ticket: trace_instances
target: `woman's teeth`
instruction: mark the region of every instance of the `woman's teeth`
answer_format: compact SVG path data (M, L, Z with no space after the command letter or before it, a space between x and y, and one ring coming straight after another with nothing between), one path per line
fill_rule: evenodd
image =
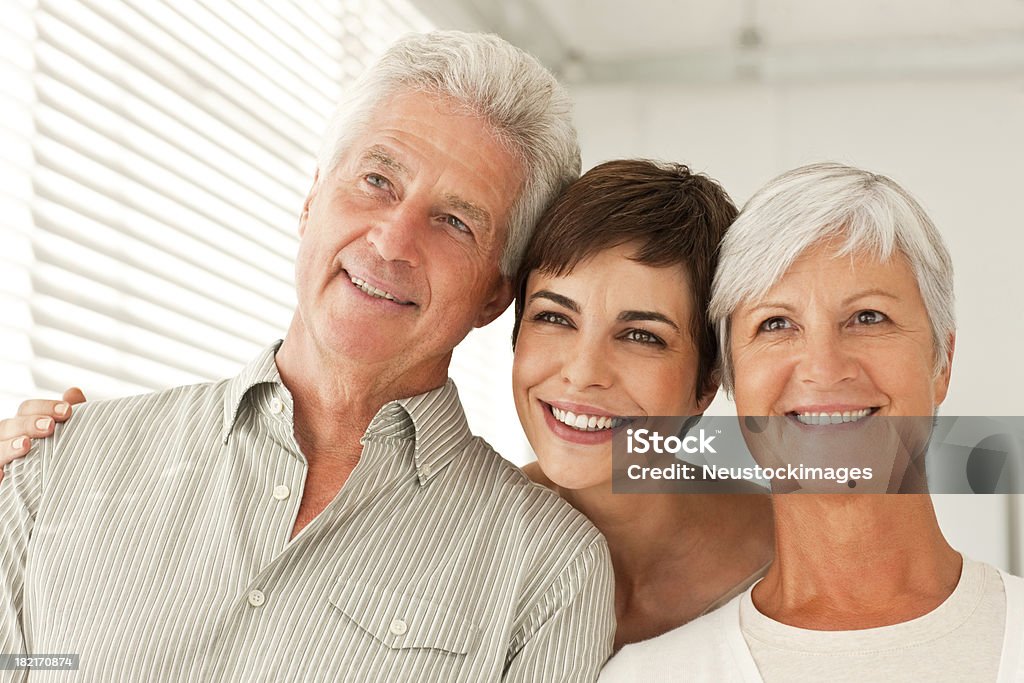
M593 416L582 414L576 414L570 411L564 411L550 405L551 414L560 422L574 429L582 431L596 431L616 428L625 422L625 418L617 418L602 416Z
M856 422L872 413L872 408L859 409L861 410L826 413L828 412L814 413L796 413L795 417L800 422L807 425L824 425Z

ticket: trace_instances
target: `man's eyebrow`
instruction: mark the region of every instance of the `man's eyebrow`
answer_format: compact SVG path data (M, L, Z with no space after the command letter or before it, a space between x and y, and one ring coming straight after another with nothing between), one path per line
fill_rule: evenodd
M449 194L445 198L447 204L452 210L457 211L463 214L472 222L484 229L489 229L492 225L492 221L490 213L485 209L456 195Z
M384 168L404 176L410 175L408 169L401 163L385 148L378 145L374 145L366 150L361 157L363 161L372 161Z
M620 322L626 322L647 321L660 322L668 325L678 333L680 330L678 325L664 314L655 311L627 310L619 314L617 318Z
M537 299L544 299L549 300L570 310L576 313L580 313L580 307L575 301L563 295L547 290L538 290L529 297L529 301L533 301Z

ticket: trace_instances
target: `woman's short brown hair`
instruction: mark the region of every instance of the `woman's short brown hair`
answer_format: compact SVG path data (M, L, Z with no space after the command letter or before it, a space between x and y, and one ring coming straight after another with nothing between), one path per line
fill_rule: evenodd
M640 245L633 259L643 264L658 267L681 265L688 274L693 306L693 316L690 327L698 358L697 401L717 388L716 366L718 355L717 337L708 318L708 303L718 258L719 245L727 229L737 216L737 209L721 186L707 176L693 173L684 165L641 160L616 160L597 165L569 187L544 213L528 246L516 280L516 319L513 334L514 347L523 313L527 277L536 270L555 276L568 274L581 262L607 249L634 242Z

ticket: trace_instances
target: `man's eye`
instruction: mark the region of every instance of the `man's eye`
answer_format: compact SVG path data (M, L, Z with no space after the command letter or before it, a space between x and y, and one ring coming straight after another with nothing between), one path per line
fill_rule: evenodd
M790 328L792 326L790 321L785 318L776 316L767 319L761 323L758 329L759 332L771 332L778 331Z
M885 321L888 320L887 316L879 311L873 310L865 310L855 314L854 319L858 324L867 325L876 325Z
M537 314L533 318L534 321L569 327L573 326L565 316L549 311L544 311Z
M372 186L381 189L390 189L390 182L387 178L375 173L369 173L364 176L365 181Z
M453 215L447 215L443 218L445 222L456 229L462 232L470 233L471 232L469 228L462 220L457 217Z
M665 346L665 342L660 337L646 330L640 329L630 329L621 337L628 341L659 346Z

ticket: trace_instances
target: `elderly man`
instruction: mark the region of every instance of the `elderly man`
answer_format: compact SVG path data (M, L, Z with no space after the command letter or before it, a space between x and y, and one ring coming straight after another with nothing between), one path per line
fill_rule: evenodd
M594 679L610 651L613 628L610 565L604 540L586 520L549 491L534 485L469 431L455 388L446 378L451 351L470 329L497 318L512 299L509 279L540 210L579 172L579 156L565 94L536 61L493 36L440 33L407 38L392 48L355 88L327 138L299 223L300 245L296 268L298 306L284 342L268 348L232 379L84 406L26 458L8 465L0 505L0 653L79 654L81 675L90 680L586 681Z

